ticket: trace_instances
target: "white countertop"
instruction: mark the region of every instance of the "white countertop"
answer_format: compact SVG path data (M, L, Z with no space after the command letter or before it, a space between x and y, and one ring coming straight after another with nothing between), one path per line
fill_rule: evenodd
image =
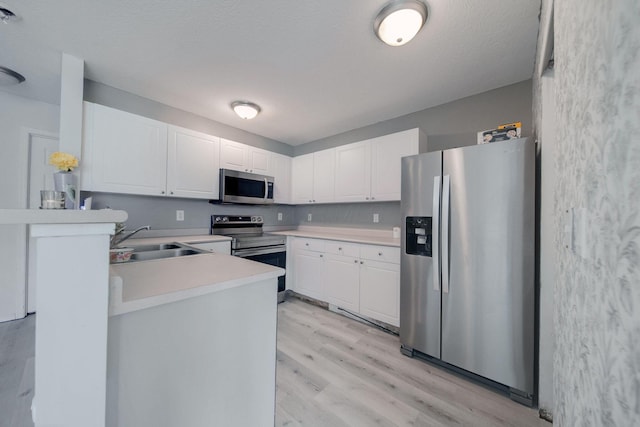
M114 223L126 221L128 215L126 211L105 209L103 210L77 210L55 209L0 209L0 224L74 224L97 223Z
M299 229L271 232L271 234L277 234L281 235L342 241L366 244L371 244L395 247L400 247L400 238L392 238L392 230L381 230L334 227L318 227L302 226L297 228Z
M233 256L216 253L201 254L172 258L110 265L110 292L109 315L115 315L135 311L206 294L225 290L262 280L276 278L286 273L283 269Z

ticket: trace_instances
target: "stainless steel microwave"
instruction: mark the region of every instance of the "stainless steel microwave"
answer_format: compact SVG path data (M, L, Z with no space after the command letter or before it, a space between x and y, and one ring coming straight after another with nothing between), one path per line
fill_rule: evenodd
M220 169L220 194L219 203L226 203L253 204L270 204L274 203L274 177L226 169Z

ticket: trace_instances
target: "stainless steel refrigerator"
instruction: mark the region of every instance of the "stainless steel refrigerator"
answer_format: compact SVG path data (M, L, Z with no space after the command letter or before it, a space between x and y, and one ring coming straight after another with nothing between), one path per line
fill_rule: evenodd
M416 351L509 388L512 399L531 405L534 391L535 269L535 144L526 138L427 153L403 158L401 208L403 216L400 307L400 339L403 353L412 357Z

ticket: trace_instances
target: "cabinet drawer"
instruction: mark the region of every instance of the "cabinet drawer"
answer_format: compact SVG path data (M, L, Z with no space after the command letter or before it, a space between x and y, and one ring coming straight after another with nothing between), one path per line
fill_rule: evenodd
M347 256L356 258L360 256L360 246L356 244L352 244L338 241L327 241L325 244L325 252L333 254Z
M381 246L363 245L360 249L360 257L363 259L373 260L394 263L400 264L400 248L385 246Z
M296 238L294 242L294 249L310 250L311 251L324 252L325 248L325 241L316 239Z

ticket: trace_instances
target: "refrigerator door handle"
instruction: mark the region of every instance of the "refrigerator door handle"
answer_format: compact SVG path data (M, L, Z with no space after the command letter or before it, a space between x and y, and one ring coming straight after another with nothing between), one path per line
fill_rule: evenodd
M433 274L434 283L433 287L434 291L440 291L440 267L439 244L440 214L440 199L441 193L440 176L434 176L433 193L433 210L432 233L432 243L433 265L434 263Z
M442 201L442 238L441 242L442 254L442 285L443 293L449 293L449 221L450 199L450 176L445 174L443 178Z

